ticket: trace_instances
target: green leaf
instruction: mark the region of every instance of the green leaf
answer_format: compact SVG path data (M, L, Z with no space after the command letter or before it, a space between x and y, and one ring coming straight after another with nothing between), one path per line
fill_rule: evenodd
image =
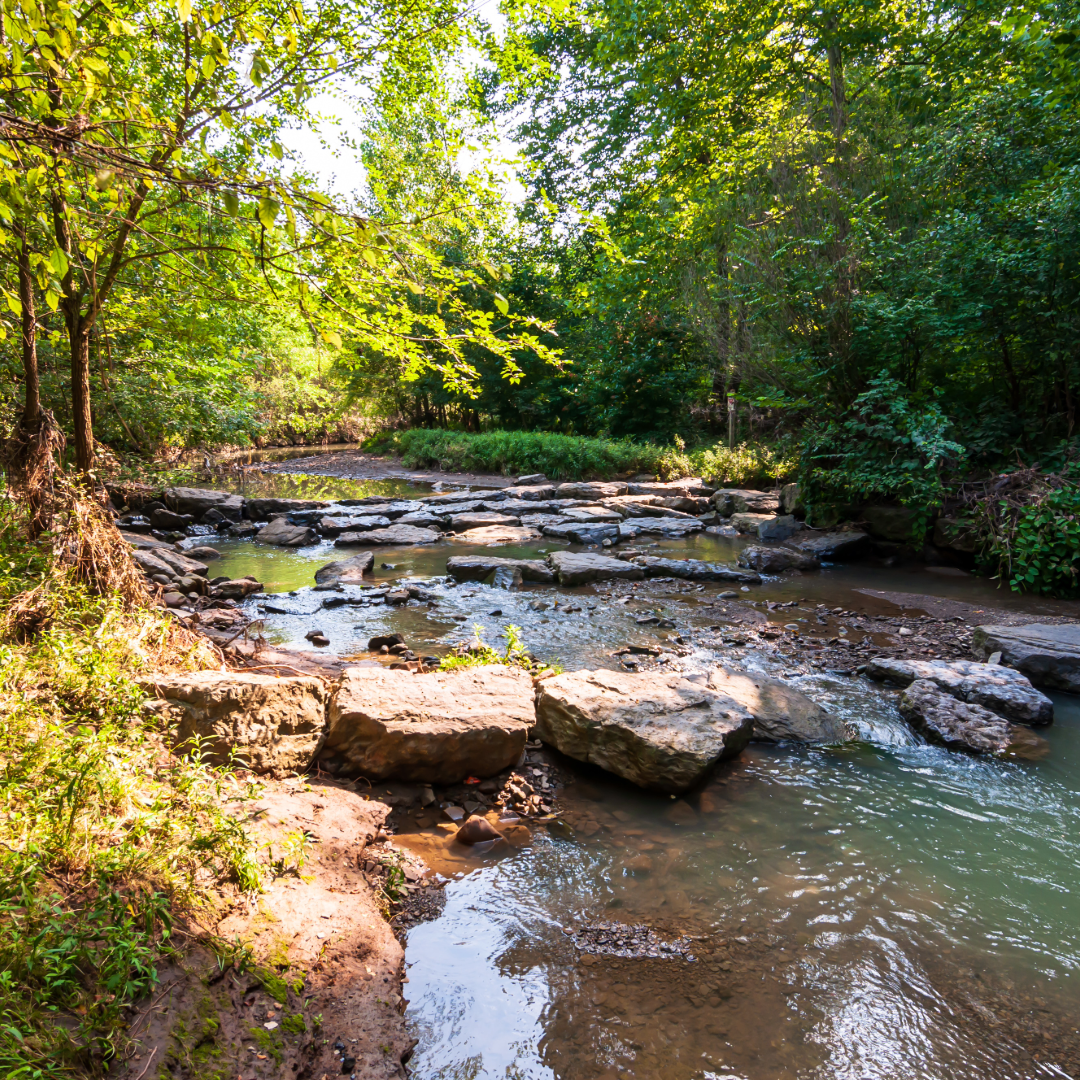
M335 348L341 349L343 344L342 340L339 334L333 331L324 331L322 334L323 340Z
M494 293L494 301L497 308L503 316L508 316L509 310L509 304L506 298L498 293Z
M239 199L236 193L230 190L224 190L221 194L224 207L226 211L231 217L235 218L239 217L240 207Z
M217 63L213 56L207 54L203 56L201 63L201 68L203 75L206 79L211 79L217 67Z
M265 228L271 228L280 210L280 203L275 199L268 197L262 197L260 201L258 209L258 219Z
M190 21L192 13L193 0L177 0L177 9L179 18L181 23L185 24Z

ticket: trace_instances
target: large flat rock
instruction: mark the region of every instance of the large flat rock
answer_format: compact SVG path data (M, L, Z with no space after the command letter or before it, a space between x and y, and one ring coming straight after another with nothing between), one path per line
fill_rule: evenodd
M614 543L618 543L621 537L621 525L605 522L584 523L580 522L568 522L560 518L557 522L540 526L544 536L565 540L572 543L587 545L602 545L605 539Z
M486 511L468 513L454 514L450 517L450 528L456 533L463 532L474 529L495 526L518 526L520 522L518 517L502 513Z
M780 506L779 494L747 489L720 489L712 494L712 501L718 512L725 516L741 513L775 514Z
M754 738L763 741L790 741L810 743L834 743L846 741L850 737L845 724L797 689L781 681L757 673L719 668L710 673L707 685L741 704L754 717Z
M540 539L541 535L538 530L522 525L493 525L470 529L453 535L452 539L456 542L482 546L524 543Z
M1017 723L1033 725L1047 725L1053 721L1053 701L1034 688L1026 676L1013 668L969 661L924 661L880 656L868 661L866 673L870 678L906 686L918 679L928 680L958 700L983 706L998 715Z
M518 560L482 555L469 555L467 556L451 556L447 561L446 567L447 573L457 581L481 582L492 576L500 568L519 569L524 581L549 584L555 582L555 571L541 560Z
M347 668L329 706L329 730L322 758L335 761L339 770L373 779L391 779L446 784L459 782L469 776L488 777L516 763L523 749L529 728L534 724L534 696L531 677L524 672L495 665L434 674L420 674L376 668Z
M668 576L697 581L730 582L746 584L759 584L761 580L760 575L754 572L737 569L726 564L687 559L669 559L651 556L639 556L633 559L634 564L642 567L647 577L659 577Z
M871 542L868 533L852 530L844 530L810 536L789 542L788 546L821 560L830 561L843 561L860 557L868 550Z
M739 565L765 573L774 574L790 569L809 570L820 569L821 564L819 559L808 553L784 546L775 547L749 546L738 553L737 560Z
M221 766L233 762L258 772L280 776L309 767L322 745L326 727L326 689L322 679L305 676L277 677L258 673L207 671L150 675L137 680L147 695L164 701L164 715L175 722L175 744L179 752L188 752L197 741L203 758Z
M273 514L289 513L297 511L319 509L332 504L325 501L315 500L290 499L266 497L246 500L244 508L245 517L253 521L260 521L268 518Z
M238 522L243 517L244 499L238 495L206 489L179 487L165 489L164 501L171 510L179 514L190 515L196 519L201 519L210 509L217 509L225 517Z
M569 482L558 485L555 494L558 499L578 499L595 500L627 494L627 484L618 482Z
M333 561L324 565L317 570L314 577L316 584L358 584L362 582L365 574L372 570L375 557L372 551L364 551L348 559Z
M973 655L983 660L998 650L1002 653L1002 663L1023 673L1036 686L1076 693L1080 693L1080 624L1031 624L1011 627L986 625L976 627L973 636L972 647Z
M290 524L284 517L276 519L257 533L255 539L261 543L278 546L297 547L309 545L318 541L318 534L311 527Z
M335 541L335 546L377 546L434 544L442 538L442 534L434 530L410 525L395 524L389 527L360 532L347 532L340 535Z
M732 698L677 674L646 673L635 674L602 670L565 673L540 682L536 706L536 736L574 759L595 764L646 789L675 794L694 786L721 760L738 754L750 739L754 723L752 715Z
M560 585L567 586L586 584L591 582L615 579L641 580L645 577L642 567L617 559L587 552L557 551L548 555L547 561L554 571Z
M980 705L963 702L942 690L931 680L918 679L908 686L900 700L900 714L930 741L955 749L965 750L973 753L1032 758L1042 756L1047 748L1046 742L1026 727L1015 725Z

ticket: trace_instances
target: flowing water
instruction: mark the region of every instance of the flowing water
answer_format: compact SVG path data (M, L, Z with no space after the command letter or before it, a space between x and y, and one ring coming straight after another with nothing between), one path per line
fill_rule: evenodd
M703 632L717 616L716 587L675 583L560 590L537 586L513 592L443 581L446 555L484 550L449 541L433 547L377 551L374 583L433 580L433 601L394 610L379 602L323 609L327 594L311 592L313 570L343 553L328 543L294 552L223 541L220 574L255 574L271 593L248 602L263 609L267 636L301 645L307 629L323 629L341 655L362 653L369 635L399 629L417 650L443 651L479 623L492 642L513 622L533 652L569 667L615 665L610 652L626 642L685 643L670 663L688 671L727 660L787 673L800 688L850 721L860 739L844 748L754 747L718 770L703 789L677 800L648 795L605 774L559 759L568 783L558 826L536 828L531 845L499 860L456 858L432 831L399 837L453 876L442 917L408 931L407 1020L419 1042L409 1070L419 1080L703 1080L707 1078L863 1080L1007 1080L1080 1075L1080 701L1058 695L1049 755L1033 763L977 759L923 744L900 720L893 694L863 680L786 667L777 654L721 647ZM866 613L919 609L873 593L931 594L1032 612L1075 613L1077 608L1013 597L975 579L861 565L768 581L740 598L809 601ZM631 958L578 951L573 936L604 923L647 924L663 936L690 936L692 958ZM654 545L653 552L731 561L739 541L702 536ZM497 554L541 557L558 544L540 541ZM644 627L636 620L652 613L674 621L673 631ZM806 614L765 612L759 618L800 621Z

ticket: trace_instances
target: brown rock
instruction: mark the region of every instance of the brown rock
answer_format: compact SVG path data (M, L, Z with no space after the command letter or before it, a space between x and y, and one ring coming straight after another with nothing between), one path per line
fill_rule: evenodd
M455 835L455 840L463 844L472 845L488 841L504 839L486 818L474 814L464 823Z
M844 723L796 689L779 680L755 673L719 668L710 674L709 685L743 705L754 718L754 738L765 741L838 742L846 741L849 736Z

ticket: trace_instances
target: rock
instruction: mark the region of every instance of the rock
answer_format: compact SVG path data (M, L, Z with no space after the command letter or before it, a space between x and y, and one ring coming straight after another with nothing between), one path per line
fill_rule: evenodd
M153 510L150 516L150 522L153 529L165 531L183 530L195 520L191 515L179 514L164 508Z
M900 542L911 542L913 538L913 528L921 511L913 507L894 506L875 504L867 504L860 508L859 517L865 524L870 535L879 539ZM923 542L920 536L913 539L916 546Z
M390 527L391 522L388 517L380 515L365 515L350 517L321 517L316 524L317 531L324 536L337 536L344 532L368 531L373 529Z
M746 489L720 489L712 494L712 503L722 515L727 516L739 513L761 513L774 514L781 508L778 494Z
M784 541L802 529L802 524L789 515L773 517L770 521L763 522L758 525L757 532L759 539L766 541Z
M554 497L556 490L556 485L549 482L527 485L520 484L504 489L502 493L508 498L530 501L544 501Z
M234 538L248 538L252 537L259 531L259 527L252 523L241 523L227 527L228 535Z
M254 521L260 521L268 519L272 514L285 514L298 511L309 510L324 508L330 504L325 501L311 500L272 498L251 498L244 503L244 516L248 519Z
M601 545L606 539L616 543L621 539L621 526L613 524L588 524L559 522L555 524L542 526L541 532L546 536L584 545Z
M441 531L447 524L443 516L427 511L418 511L403 515L396 520L398 525L410 525L418 527Z
M671 539L681 538L691 533L701 531L704 527L702 522L693 517L674 517L667 516L659 518L635 518L631 524L625 522L619 526L620 536L630 530L635 537L640 534L657 535Z
M556 574L548 565L538 560L517 560L481 555L466 555L447 558L446 569L448 574L458 581L483 581L500 567L520 568L524 581L543 583L554 583Z
M528 527L504 525L505 526L489 526L467 530L453 536L454 541L482 546L489 546L501 544L514 544L525 543L540 539L541 535L538 530Z
M454 836L455 841L468 845L472 845L495 840L503 840L502 836L485 817L474 815L467 819Z
M986 625L976 627L973 635L972 652L978 659L984 659L997 650L1001 652L1001 663L1016 669L1026 675L1033 685L1080 694L1080 624L1029 624L1011 627Z
M779 500L779 513L786 515L803 515L805 511L800 498L800 489L798 483L790 483L785 485L780 489Z
M348 532L339 536L335 542L335 546L419 545L437 543L441 538L441 534L433 530L409 525L394 524L392 526L360 533Z
M326 564L316 571L314 579L317 584L357 584L362 582L365 574L372 570L375 557L373 552L365 551L345 560L332 561Z
M284 518L278 518L265 527L258 531L255 538L258 542L278 546L299 547L318 542L318 534L310 527L292 525Z
M547 561L554 571L560 585L568 586L613 579L640 580L644 578L644 572L641 567L613 558L585 552L577 553L565 551L559 551L548 554Z
M555 496L560 499L577 499L598 500L602 498L628 494L626 483L610 482L572 482L560 484L556 489Z
M540 682L536 707L536 736L574 759L597 765L647 789L670 793L685 791L701 780L718 761L741 752L753 730L753 716L731 698L675 674L635 674L600 670L565 673Z
M759 584L762 578L756 573L740 570L725 564L686 559L668 559L651 556L638 556L632 560L634 564L642 567L647 577L669 576L698 581L728 581L746 584Z
M378 668L347 668L330 704L326 755L343 760L349 769L372 779L394 778L407 781L445 784L461 782L467 776L489 777L515 764L524 749L527 733L534 722L533 690L530 675L498 664L424 675Z
M521 586L523 582L523 576L521 568L517 566L503 566L496 569L493 581L493 586L497 588L508 589L516 588Z
M977 753L989 753L1030 758L1039 756L1046 748L1046 742L1027 728L1012 724L981 705L963 702L942 690L931 680L917 679L908 686L900 700L900 711L905 720L932 742Z
M162 600L166 607L171 608L178 608L184 606L187 602L187 598L182 594L173 589L169 589L162 595Z
M325 686L321 679L304 676L279 677L256 673L206 671L152 675L137 680L144 692L167 702L167 713L178 722L174 742L179 752L187 752L197 739L204 759L219 765L242 764L256 772L280 776L309 767L321 747L326 729Z
M649 480L637 480L627 485L629 495L653 495L663 497L702 497L707 498L713 495L714 489L707 485L702 479L695 477L690 477L674 481L664 482Z
M211 546L200 545L186 549L186 553L189 557L201 562L211 561L221 557L221 552Z
M500 513L482 512L457 514L450 517L450 527L452 531L458 533L474 529L495 526L518 526L520 523L519 518Z
M959 700L980 705L1015 723L1034 725L1050 724L1053 720L1053 702L1033 687L1026 676L1012 668L961 660L952 662L910 660L881 656L869 660L866 670L867 677L906 686L918 679L928 680Z
M737 560L739 565L765 573L779 573L792 568L803 570L820 569L821 563L816 557L789 547L779 547L773 548L749 546L738 553Z
M822 534L791 542L788 546L796 549L804 554L826 561L842 561L857 558L866 552L870 545L870 538L866 532L849 530Z
M178 574L169 565L157 557L153 550L146 549L142 550L137 549L132 552L132 557L135 562L145 574L153 578L162 577L170 582Z
M951 517L939 517L935 523L933 533L933 543L936 547L968 553L974 553L977 547L977 535L970 522Z
M368 650L372 652L379 652L384 648L393 649L397 646L404 646L406 642L402 634L398 633L391 635L380 635L370 638L368 644Z
M569 522L593 524L602 523L617 523L622 520L623 515L614 510L595 505L570 508L564 510L561 516Z
M202 576L208 575L208 566L204 563L183 554L168 546L164 546L153 549L153 556L160 561L168 565L173 572L180 575L191 574Z
M515 488L523 486L528 487L549 484L548 478L542 473L519 476L514 483Z
M190 515L195 519L202 520L205 514L212 509L217 510L225 520L240 521L243 515L244 501L241 496L212 490L181 487L167 488L164 494L164 500L167 507L179 514Z
M730 525L740 533L757 535L760 526L769 524L775 520L776 515L752 512L735 512L730 519Z
M679 513L692 515L707 512L711 506L711 500L704 498L695 498L687 496L666 496L659 499L658 505L662 508Z
M215 598L222 599L242 599L263 589L263 585L259 582L244 578L223 581L211 588L210 595Z
M754 738L765 741L785 741L838 743L850 738L845 724L795 688L779 680L749 672L719 668L709 674L708 685L742 705L754 718Z

